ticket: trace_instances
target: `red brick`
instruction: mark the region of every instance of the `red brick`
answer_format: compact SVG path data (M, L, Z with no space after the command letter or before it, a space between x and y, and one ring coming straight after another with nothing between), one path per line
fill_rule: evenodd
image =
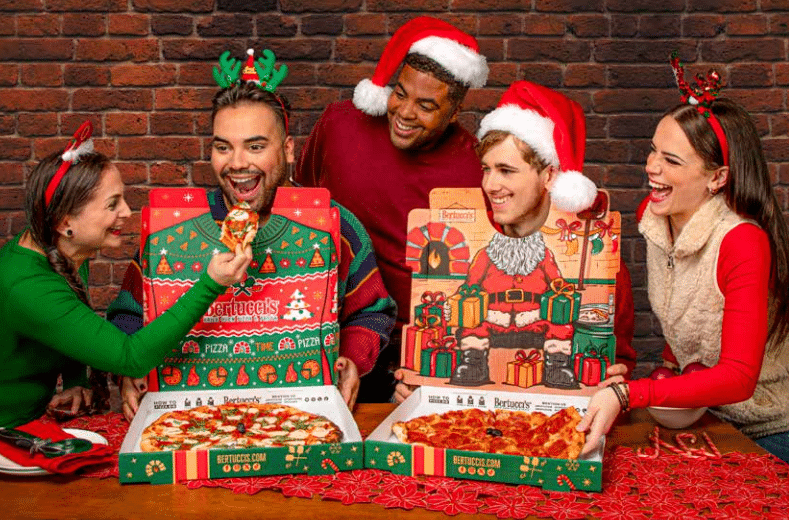
M343 22L342 15L333 13L331 14L326 14L306 15L301 17L301 31L304 36L320 35L340 35L343 31Z
M149 11L152 12L203 13L212 11L214 6L214 0L132 0L132 4L136 11L145 12Z
M0 61L66 61L71 59L73 52L73 42L65 40L45 38L43 39L28 39L0 40Z
M548 63L531 63L523 68L522 73L523 79L552 88L557 88L561 86L563 73L560 65Z
M384 39L367 39L363 40L344 38L339 38L335 40L335 55L337 60L354 62L365 61L370 61L377 62L388 40Z
M250 46L256 49L268 48L274 52L278 60L287 62L295 60L308 60L312 61L323 60L327 60L331 57L332 45L333 40L324 38L311 38L275 39L262 38L264 39L251 39Z
M644 138L651 139L654 133L656 127L662 117L662 113L653 115L647 114L635 114L633 115L613 115L608 118L609 128L609 136L615 138Z
M288 62L288 75L284 82L284 85L312 85L316 83L317 65L312 63L298 62ZM374 65L370 65L371 69Z
M165 88L157 90L155 108L158 110L167 110L171 109L180 110L186 110L190 109L203 110L210 108L212 99L216 92L216 89L200 88Z
M255 21L257 30L257 34L272 37L291 37L296 35L298 30L298 25L297 18L274 13L275 14L265 14L257 16Z
M294 110L311 109L322 109L330 103L338 101L338 97L336 89L330 88L317 88L313 87L295 88L288 87L281 90L290 102L291 106Z
M20 162L14 161L16 162L8 162L0 163L0 184L7 185L22 184L25 178L23 164Z
M236 41L229 42L224 40L182 39L162 39L162 54L165 60L182 61L192 61L190 60L202 61L209 57L214 57L212 61L216 63L220 55L227 50L231 51L231 56L239 58L246 56L246 51L247 47L244 42Z
M277 8L277 4L276 0L218 0L217 5L217 9L220 11L235 12L253 12L255 13L276 10Z
M768 112L776 112L785 110L784 98L785 90L781 89L749 89L739 90L731 88L726 90L726 97L729 97L739 102L751 113Z
M11 212L8 217L10 222L10 227L9 232L13 235L15 235L22 231L27 225L27 220L24 212Z
M762 143L765 155L768 162L789 162L789 139L785 138L768 138L766 139L762 139Z
M523 35L549 36L562 36L565 32L565 17L561 15L535 14L525 15L523 22Z
M25 192L24 188L0 186L0 209L17 209L24 206ZM4 154L2 153L3 143L0 139L0 158L2 158Z
M16 24L12 22L5 24L0 24L0 36L17 36L16 28Z
M74 91L72 95L72 109L76 110L95 111L99 111L112 109L127 110L152 110L152 94L149 90L127 89L108 89L92 88L90 89L79 89Z
M607 137L607 117L604 117L588 114L586 116L587 138L603 138Z
M62 34L68 36L103 36L106 32L106 18L104 15L83 13L68 13L63 15Z
M489 73L486 87L502 86L507 87L508 86L519 78L519 66L514 63L489 63Z
M726 18L722 15L711 15L703 14L701 15L686 15L682 22L682 32L684 36L688 37L707 38L711 38L723 33L726 26Z
M294 12L298 13L309 12L354 12L358 11L362 4L362 0L279 0L280 8L282 12ZM390 9L379 9L374 6L379 0L368 0L367 5L367 9L371 11L384 10L392 10ZM418 6L420 10L430 10L429 7ZM426 0L427 3L436 0ZM446 5L446 0L442 2Z
M198 18L196 26L198 36L206 37L225 37L238 36L245 37L253 33L253 19L247 14L235 14L229 15L223 14L207 16Z
M726 32L728 36L751 36L768 34L768 18L763 15L750 14L748 15L731 15L727 17Z
M435 12L430 14L431 17L440 19L454 26L458 29L472 35L477 34L477 28L478 24L476 14L467 14L449 13ZM414 13L402 13L396 12L388 16L389 21L388 26L389 30L389 34L393 34L399 28L414 18Z
M83 117L79 122L72 125L61 124L62 132L62 137L41 138L36 139L33 143L33 156L37 161L55 152L61 153L70 140L73 133L84 120ZM97 137L97 132L94 131L94 148L96 152L101 153L111 158L115 157L115 151L114 144L111 140Z
M99 286L108 285L111 281L111 264L110 262L94 260L90 264L89 284L92 286Z
M16 133L16 117L13 115L4 114L0 114L0 135L8 135Z
M789 14L780 14L776 15L769 15L769 33L776 35L782 35L784 36L789 35Z
M605 0L535 0L535 10L546 12L603 12L605 8Z
M734 65L730 66L727 74L727 84L733 87L741 88L742 87L768 87L774 85L774 80L772 67L768 64L753 63L745 65Z
M170 64L154 65L141 65L120 65L112 66L110 70L111 76L111 82L112 86L130 87L143 86L156 86L171 85L175 82L176 72L175 65Z
M664 0L657 2L654 0L607 0L606 5L609 10L615 12L641 13L658 12L683 12L685 9L685 0Z
M317 81L319 85L332 86L340 86L353 87L363 78L370 78L374 71L375 66L371 64L359 65L361 64L341 64L327 63L317 65Z
M193 112L171 112L155 112L151 114L151 120L150 124L151 128L150 133L156 135L194 135Z
M158 136L156 137L122 137L118 139L119 158L124 159L173 160L194 160L200 157L200 143L198 138L194 137L190 138Z
M68 107L68 93L61 90L33 89L20 89L7 89L0 98L0 110L11 111L65 111Z
M126 272L131 262L126 262L119 260L115 260L112 264L112 277L113 283L117 284L121 284L124 278ZM138 222L140 219L140 215L133 213L131 217L127 221L127 225L133 222ZM140 235L137 231L136 235Z
M695 43L672 40L663 41L629 40L615 39L617 40L600 40L595 43L595 57L598 62L618 62L639 63L650 62L663 64L668 61L668 57L673 50L678 50L681 56L694 56Z
M83 112L69 112L60 114L60 121L61 135L66 136L71 136L85 120L90 120L93 127L93 132L94 140L104 135L104 125L102 119L102 114Z
M565 70L563 84L567 87L604 87L606 83L606 72L604 67L588 64L568 64Z
M18 71L18 66L15 64L0 64L0 86L13 86L17 84L19 72Z
M10 12L15 11L20 11L43 10L43 0L5 0L0 6L0 11Z
M486 113L491 111L497 106L498 102L505 90L504 88L501 89L487 88L481 89L470 89L465 98L463 104L465 110L485 112Z
M150 183L156 185L186 185L188 182L188 174L186 166L168 162L166 163L156 163L150 166Z
M134 135L144 135L148 133L148 117L147 113L133 112L111 112L106 114L105 119L106 128L105 130L108 135L117 135L121 136Z
M216 186L216 178L213 172L210 162L200 161L196 161L192 163L192 181L196 186L207 187L212 187Z
M63 79L62 66L59 64L26 64L22 66L22 84L26 86L37 87L35 86L46 87L59 87L63 85Z
M76 59L82 61L128 61L139 62L159 60L159 54L158 41L153 39L141 39L103 40L78 40Z
M789 85L789 64L785 63L776 63L775 66L775 76L777 85Z
M501 39L483 39L478 41L480 54L486 57L489 62L503 61L505 58L505 52L504 41Z
M666 64L661 64L657 65L613 65L608 67L608 71L609 87L630 88L630 87L649 88L661 88L659 87L671 88L676 85L672 71Z
M45 14L38 14L34 15L17 15L17 35L21 37L30 36L57 36L60 32L60 26L61 24L59 15Z
M194 127L195 127L194 133L197 135L211 135L213 130L212 126L211 113L207 111L205 112L193 112Z
M345 15L344 19L345 33L349 36L372 35L382 35L386 34L386 16L382 14L362 13L354 13Z
M110 14L108 18L108 31L111 35L134 36L148 36L150 28L150 16L148 15L123 13L125 14Z
M641 112L657 111L661 113L677 103L677 95L675 91L650 89L632 89L628 90L616 89L607 89L593 93L594 110L598 113Z
M584 38L598 38L610 35L610 19L603 15L591 14L589 15L576 15L568 17L568 31L577 37Z
M611 17L611 37L618 38L628 38L637 36L638 33L639 17L630 15L615 15Z
M760 4L762 11L785 10L789 7L787 4L786 0L761 0Z
M783 113L779 114L771 115L769 119L771 128L770 135L774 137L785 136L789 135L789 114Z
M557 39L551 38L513 38L508 42L507 53L507 59L530 62L535 61L558 61L562 63L579 62L585 62L591 59L591 43L586 41Z
M91 11L112 12L127 11L127 0L46 0L47 9L53 11L61 11L65 12L74 11Z
M64 83L68 86L105 86L109 84L110 76L110 72L106 66L92 65L66 64L64 74Z
M778 178L778 182L782 184L789 184L789 164L783 164L779 166Z
M757 39L729 39L712 42L701 42L701 54L706 60L714 62L761 61L781 61L785 59L784 40L779 38L761 38Z
M128 186L130 185L146 183L148 182L148 168L146 164L141 162L134 162L114 161L114 165L117 167L121 174L124 184Z
M681 16L677 15L649 15L640 17L639 26L639 36L646 38L662 38L662 39L681 36Z
M757 9L757 0L688 0L687 7L687 12L700 11L723 12L749 12Z
M523 15L519 13L479 13L478 35L504 36L513 35L519 35L523 33Z
M18 132L20 136L30 137L37 136L50 136L57 135L59 130L58 117L57 113L19 113L17 117L18 119Z
M214 66L218 67L218 62L211 63L205 62L199 63L184 63L178 65L177 82L178 85L200 86L216 86L212 72Z
M151 32L155 35L173 35L188 36L193 34L194 30L194 17L182 15L152 15L151 20Z

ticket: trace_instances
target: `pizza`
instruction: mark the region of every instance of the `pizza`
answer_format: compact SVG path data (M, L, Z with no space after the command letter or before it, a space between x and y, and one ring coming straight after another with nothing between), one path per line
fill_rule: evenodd
M506 410L486 411L472 408L422 416L403 422L395 422L392 427L393 432L400 442L441 448L525 456L570 459L577 459L585 442L585 433L575 430L582 417L574 407L568 407L550 416L537 412L532 413Z
M233 252L237 244L241 244L242 248L244 248L251 243L257 233L259 217L258 213L252 210L247 202L241 201L232 207L229 211L222 224L220 240Z
M294 446L327 443L339 443L343 437L340 428L325 417L307 412L290 406L274 404L242 403L202 406L191 409L167 412L143 430L140 445L142 451L162 451Z

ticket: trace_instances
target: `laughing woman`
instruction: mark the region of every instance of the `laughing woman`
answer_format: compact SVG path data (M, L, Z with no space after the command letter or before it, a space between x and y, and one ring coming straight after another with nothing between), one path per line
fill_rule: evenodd
M692 101L670 110L657 125L646 167L651 193L641 207L639 229L647 241L648 288L651 307L661 323L668 347L665 358L683 368L692 363L701 363L709 368L666 379L646 379L612 385L595 393L580 429L590 429L585 450L592 450L623 408L648 406L691 407L713 407L711 412L730 422L770 452L789 462L789 259L789 233L772 188L769 172L756 128L748 113L733 101L716 97L718 75L711 72L705 89L692 89L684 82L682 69L675 56L672 60L683 97Z
M85 123L78 131L65 153L52 155L41 161L30 175L25 204L28 227L0 249L0 367L0 427L15 427L39 418L50 404L82 401L86 364L101 370L141 377L155 366L203 315L215 298L229 286L242 280L251 258L251 251L220 254L214 257L199 282L166 313L136 334L128 336L96 314L91 308L86 284L88 276L88 258L101 249L121 246L121 228L132 213L123 197L124 186L119 171L104 155L92 152L90 123ZM58 374L63 374L65 394L53 399Z

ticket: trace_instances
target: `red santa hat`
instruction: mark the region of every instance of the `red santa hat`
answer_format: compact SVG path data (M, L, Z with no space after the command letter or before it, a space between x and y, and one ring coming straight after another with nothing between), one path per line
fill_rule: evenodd
M409 52L421 54L435 61L450 73L456 81L473 88L480 88L485 85L488 74L488 68L485 57L479 53L479 47L475 38L461 31L447 22L432 17L422 16L413 19L402 26L395 32L385 48L371 79L364 79L358 83L354 91L353 102L355 106L367 114L377 116L386 113L387 100L392 90L387 85Z
M561 210L576 212L586 209L594 202L597 191L595 184L582 173L585 148L585 119L582 108L578 103L555 91L527 81L516 81L503 95L496 109L483 118L477 135L481 139L492 130L507 131L530 146L540 159L560 169L550 190L551 200Z
M241 80L254 82L260 85L261 81L260 78L255 67L254 49L251 48L246 51L248 56L245 64L242 70L241 76Z

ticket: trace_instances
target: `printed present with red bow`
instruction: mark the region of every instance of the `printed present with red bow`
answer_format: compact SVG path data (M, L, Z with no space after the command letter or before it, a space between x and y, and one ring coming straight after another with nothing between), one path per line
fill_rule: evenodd
M485 320L487 314L489 298L487 292L483 291L479 285L470 285L463 284L458 288L458 292L448 298L450 310L450 317L448 323L449 327L460 327L469 328L476 327Z
M605 374L608 364L608 360L605 355L599 353L595 350L591 350L586 353L577 353L574 357L574 372L578 380L582 383L588 386L596 385L605 378Z
M461 353L457 345L457 340L453 337L445 337L440 340L432 340L428 342L428 348L421 351L421 364L420 375L430 377L435 377L450 378L459 361Z
M443 336L443 332L440 325L441 322L437 316L431 315L415 318L414 326L406 326L405 345L405 355L402 365L407 368L420 371L422 364L422 359L421 354L431 340L437 340Z
M551 281L549 291L543 294L540 301L540 318L555 324L568 324L578 319L580 309L581 297L580 293L576 292L574 285L560 278L557 278Z
M444 315L444 304L446 300L445 293L438 291L434 292L426 291L421 295L421 304L414 307L414 315L416 319L423 318L427 316L436 316L440 321L439 327L446 332L447 328L447 322Z
M507 384L513 385L525 388L541 383L543 378L544 363L541 351L536 349L530 349L528 350L518 350L515 355L515 360L507 363Z

